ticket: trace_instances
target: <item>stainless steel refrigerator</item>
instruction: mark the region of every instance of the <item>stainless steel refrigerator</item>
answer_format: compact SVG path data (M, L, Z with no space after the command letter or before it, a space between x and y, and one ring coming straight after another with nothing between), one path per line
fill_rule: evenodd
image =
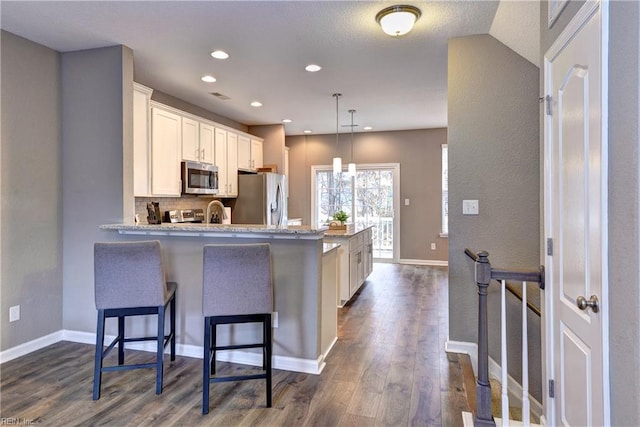
M287 225L287 201L285 176L281 174L267 172L256 174L243 174L238 176L238 194L232 214L233 219L233 223L244 224Z

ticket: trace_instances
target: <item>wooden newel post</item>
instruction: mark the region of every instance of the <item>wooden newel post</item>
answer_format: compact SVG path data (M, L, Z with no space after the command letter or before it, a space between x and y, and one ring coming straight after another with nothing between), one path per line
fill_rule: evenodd
M478 312L478 375L476 391L477 411L474 423L475 426L494 426L496 425L491 412L492 405L491 398L491 390L489 381L488 362L488 344L487 289L491 280L491 266L488 259L489 253L485 251L479 251L477 254L477 260L475 264L475 278L478 288L479 301Z

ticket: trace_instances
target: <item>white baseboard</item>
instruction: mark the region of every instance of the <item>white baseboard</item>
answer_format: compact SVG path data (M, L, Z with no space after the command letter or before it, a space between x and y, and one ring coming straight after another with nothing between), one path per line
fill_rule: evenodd
M62 331L58 331L36 339L0 352L0 364L28 354L58 342L62 340Z
M417 265L432 266L441 266L448 267L448 261L444 260L431 260L411 259L400 259L399 262L401 264Z
M477 365L478 353L477 344L469 342L451 341L445 342L445 348L446 352L465 354L469 355L470 357L474 373L477 377ZM508 375L507 387L510 401L515 407L522 407L522 387L512 376ZM489 356L489 377L499 380L501 379L501 366ZM539 418L543 416L543 405L529 394L530 406L531 412Z
M0 364L40 349L60 341L67 341L95 345L96 333L66 330L62 330L9 349L0 353ZM325 365L324 359L333 347L333 343L327 352L316 360L274 355L273 360L273 368L283 370L320 375ZM262 354L238 350L230 350L228 351L219 351L216 360L262 367ZM176 344L176 354L180 356L203 359L203 346ZM144 342L127 343L127 348L144 351L156 352L156 344L150 341ZM109 342L116 337L108 335L104 337ZM166 349L165 354L170 350Z

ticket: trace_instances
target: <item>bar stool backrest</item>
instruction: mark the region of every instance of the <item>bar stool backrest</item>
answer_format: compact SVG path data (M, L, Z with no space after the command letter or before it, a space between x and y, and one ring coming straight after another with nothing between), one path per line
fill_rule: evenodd
M120 242L94 243L95 302L97 309L110 309L119 308L163 306L168 295L159 241L142 241L138 242Z
M269 244L255 244L221 245L205 245L203 263L203 316L218 316L271 313L273 308L272 273L270 248Z

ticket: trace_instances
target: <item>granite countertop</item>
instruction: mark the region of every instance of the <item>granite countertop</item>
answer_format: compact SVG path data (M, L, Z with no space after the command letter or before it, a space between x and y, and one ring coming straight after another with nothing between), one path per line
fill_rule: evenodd
M368 229L373 228L373 226L367 226L363 227L359 225L358 227L354 227L350 229L344 230L331 230L327 229L324 234L327 237L351 237L360 233Z
M173 235L186 235L212 237L258 237L258 235L278 236L278 238L322 238L328 227L294 226L254 225L255 224L215 224L193 223L173 223L151 224L119 223L121 224L108 224L99 226L101 230L112 230L117 231L121 234Z

